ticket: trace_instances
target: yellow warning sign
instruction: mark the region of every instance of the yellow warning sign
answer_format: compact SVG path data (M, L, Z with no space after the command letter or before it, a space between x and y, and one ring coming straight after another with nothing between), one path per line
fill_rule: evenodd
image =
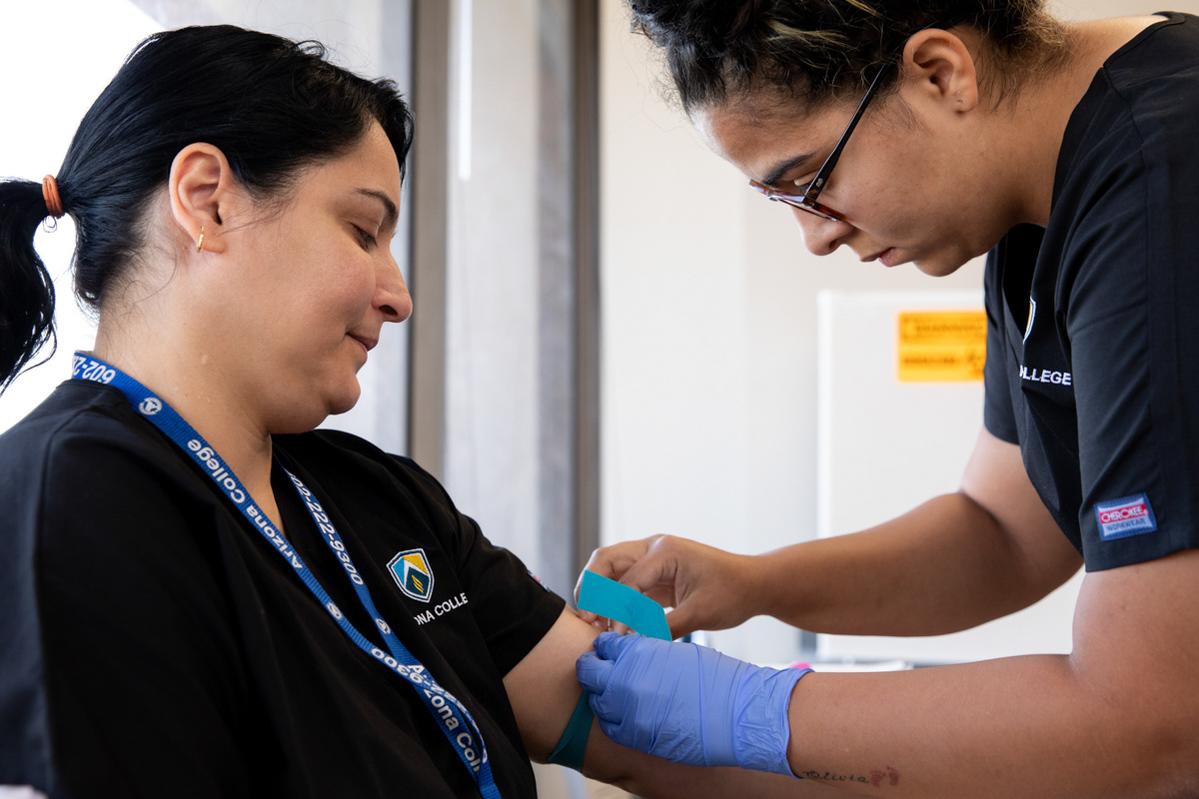
M898 378L900 382L969 382L982 381L986 350L986 316L983 310L941 310L935 311L900 311L898 318Z

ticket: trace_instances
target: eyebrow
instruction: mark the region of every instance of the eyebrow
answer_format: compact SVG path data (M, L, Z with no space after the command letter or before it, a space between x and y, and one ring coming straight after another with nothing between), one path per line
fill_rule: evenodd
M806 153L794 156L784 161L777 163L766 176L762 179L761 183L772 187L781 179L783 175L814 157L815 153Z
M383 192L376 190L364 188L358 188L355 193L377 199L383 204L385 211L385 217L383 221L382 227L389 227L395 224L398 218L398 212L395 203Z

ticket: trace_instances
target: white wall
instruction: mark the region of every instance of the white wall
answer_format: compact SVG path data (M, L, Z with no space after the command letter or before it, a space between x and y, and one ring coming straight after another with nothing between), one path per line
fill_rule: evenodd
M739 552L759 552L813 537L816 523L816 292L823 288L871 291L948 291L980 287L981 260L942 280L921 275L910 265L894 270L859 263L849 251L818 259L807 252L790 213L751 192L740 174L706 150L682 113L661 99L664 68L644 37L631 35L624 2L601 2L602 252L604 350L603 431L603 542L666 532L681 534ZM757 619L740 630L715 635L717 647L760 660L786 660L796 648L795 632L771 620ZM1155 3L1111 1L1056 3L1063 16L1093 17L1156 11ZM1184 0L1175 7L1199 13L1197 0Z
M7 107L25 124L0 126L0 174L35 179L57 170L82 115L117 71L135 44L154 30L194 24L226 23L276 33L296 39L318 39L328 46L332 61L370 78L385 72L403 88L410 84L408 68L407 0L345 0L261 0L252 4L231 0L58 0L45 4L11 3L0 14L0 85ZM56 280L61 347L53 361L22 376L0 400L0 432L21 418L69 374L69 358L74 349L89 349L94 341L94 324L75 307L71 291L70 259L74 244L74 225L65 217L54 234L39 233L35 243ZM328 420L327 426L352 430L394 452L405 449L407 332L405 326L391 326L359 376L363 397L352 412ZM407 230L403 225L392 247L406 270ZM54 42L53 58L46 58L47 42ZM28 78L31 64L38 65L36 78ZM64 16L73 24L61 26Z
M55 4L9 3L0 12L0 93L5 105L5 121L0 127L0 176L40 181L45 174L56 174L82 116L119 68L135 43L161 27L126 0L61 0ZM51 233L39 227L34 245L54 280L57 300L58 349L52 360L20 376L0 398L0 433L22 418L62 381L70 378L71 356L75 349L91 349L96 332L90 317L79 309L74 299L70 264L75 242L75 226L69 217L63 217ZM62 25L63 18L71 19L71 25Z

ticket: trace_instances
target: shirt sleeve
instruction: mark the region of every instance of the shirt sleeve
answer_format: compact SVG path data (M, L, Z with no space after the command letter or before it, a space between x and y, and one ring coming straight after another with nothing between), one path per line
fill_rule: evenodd
M1146 142L1144 149L1134 143L1122 159L1111 158L1098 183L1104 187L1073 230L1066 260L1069 305L1066 316L1078 420L1082 501L1079 518L1086 569L1099 570L1149 560L1198 545L1196 509L1199 498L1199 280L1199 191L1199 175L1189 145L1175 156Z
M545 635L561 614L566 601L541 585L515 553L489 541L474 520L459 512L442 486L430 475L408 458L396 458L406 470L415 473L427 491L432 492L436 502L448 512L451 539L449 548L455 558L457 574L470 599L469 605L500 674L505 675L522 660Z
M40 511L36 570L44 668L40 688L46 699L53 762L51 794L73 797L243 797L253 792L244 754L252 748L238 734L245 731L236 708L246 707L249 693L240 678L238 647L226 601L206 561L216 554L206 551L202 536L190 536L187 514L165 478L134 442L118 445L83 434L60 433L52 442Z
M1008 376L1009 360L1005 334L1002 301L1002 288L1000 284L997 252L993 251L987 258L984 279L984 301L987 321L986 354L984 369L984 426L991 434L1004 441L1014 444L1018 443L1018 432L1014 417Z

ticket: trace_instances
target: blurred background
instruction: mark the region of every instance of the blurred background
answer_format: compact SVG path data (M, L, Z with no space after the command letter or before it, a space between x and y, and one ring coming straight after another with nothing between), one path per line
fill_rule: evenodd
M739 173L709 153L669 94L660 60L642 37L633 35L620 0L55 0L5 3L0 11L0 93L7 113L0 129L0 175L34 179L56 172L80 118L135 44L155 29L224 22L326 43L335 61L367 77L393 77L409 98L418 124L404 196L404 225L393 246L412 289L416 310L409 323L392 329L362 373L363 399L351 413L328 421L421 461L493 540L516 551L549 587L567 596L587 556L597 545L659 533L680 534L738 552L760 552L877 523L937 493L954 490L981 421L981 381L975 372L904 373L911 351L977 359L982 261L941 279L860 262L848 251L817 259L806 250L790 212L750 191ZM707 636L708 642L743 659L782 663L801 658L943 662L1033 651L1067 651L1075 581L1023 614L961 635L911 640L815 636L765 618ZM36 242L59 286L59 350L49 363L21 376L0 400L0 432L16 422L69 373L70 353L91 346L95 327L71 300L69 263L75 231L66 217ZM1052 2L1060 16L1077 19L1154 12L1157 5L1141 0ZM548 766L538 772L546 797L624 795ZM1199 13L1199 0L1178 0L1175 10Z

